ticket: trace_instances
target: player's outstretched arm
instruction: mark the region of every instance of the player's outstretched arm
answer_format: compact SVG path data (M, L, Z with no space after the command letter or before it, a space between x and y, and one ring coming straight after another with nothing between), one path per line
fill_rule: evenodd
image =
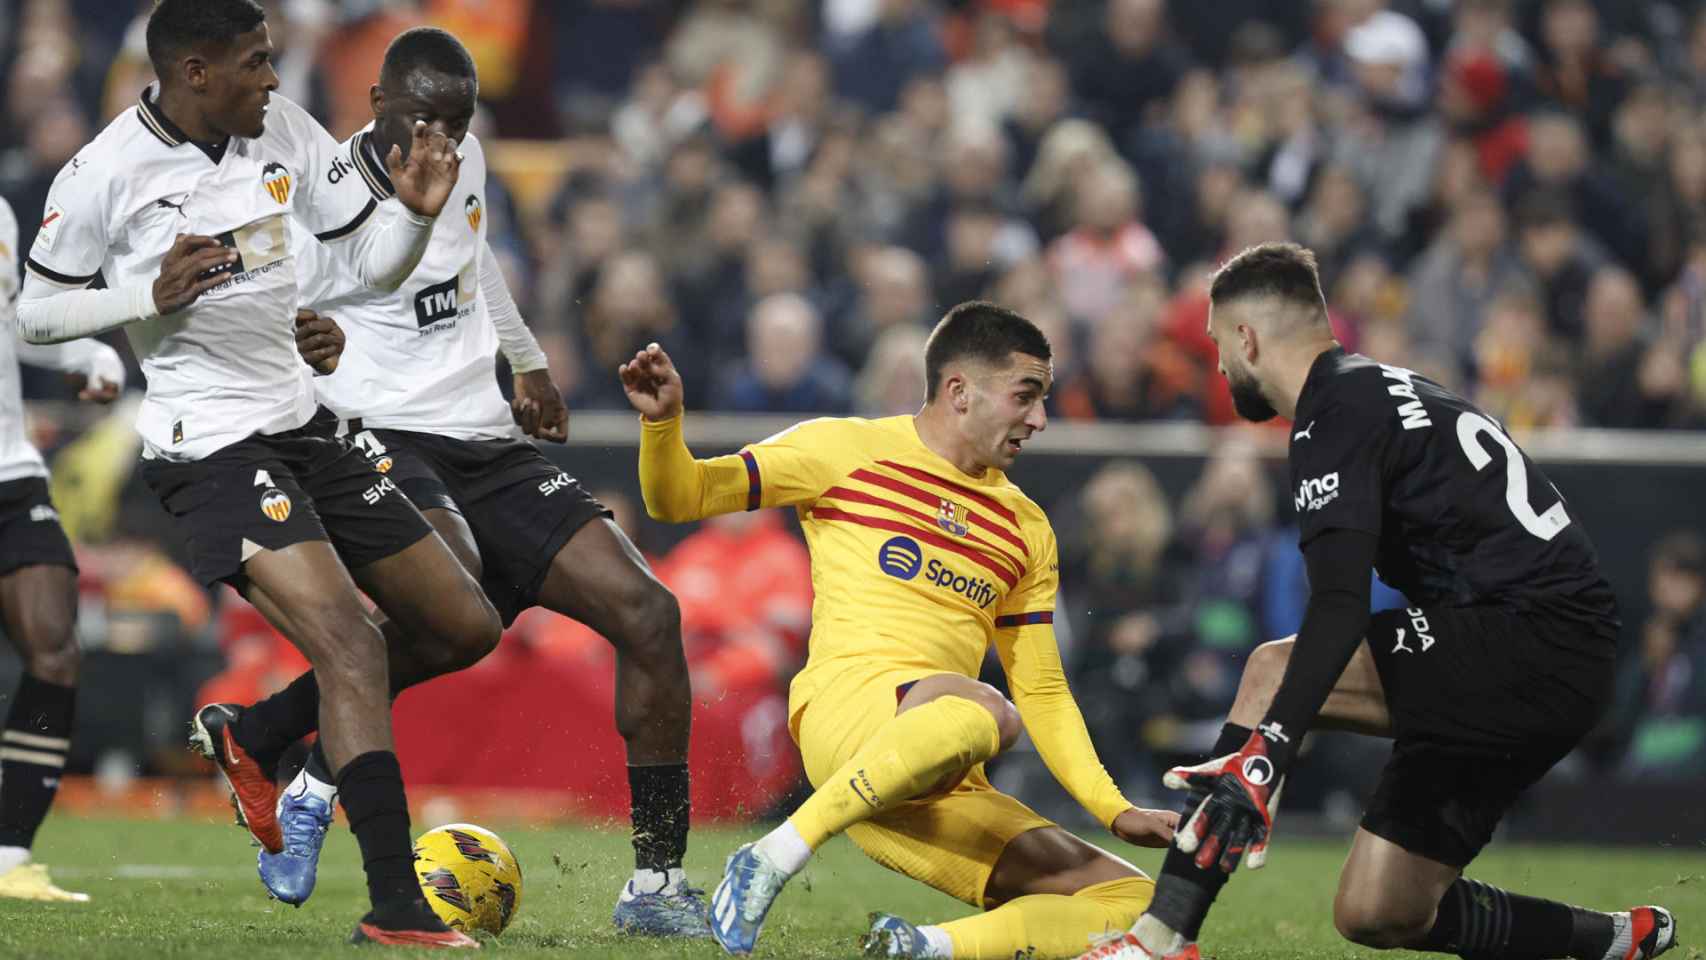
M1136 808L1124 797L1099 760L1084 721L1066 679L1051 625L1030 624L998 631L996 645L1009 679L1014 701L1045 765L1076 801L1124 841L1143 847L1165 847L1172 841L1179 818L1177 812Z
M222 246L215 238L180 234L163 260L158 277L151 283L100 291L70 286L41 277L35 270L28 271L18 306L19 333L26 342L38 344L58 343L94 336L135 322L179 311L225 280L228 274L208 272L234 262L236 252Z
M483 245L478 281L485 299L488 316L498 337L501 349L513 372L512 416L525 433L539 439L563 443L567 438L569 414L561 392L550 375L547 358L525 323L515 303L494 252L488 243Z
M117 398L124 388L126 377L124 364L117 351L106 344L94 339L83 339L50 345L33 344L20 340L16 345L18 360L27 364L63 372L78 391L79 400L105 404Z
M682 430L683 390L681 377L667 353L656 343L651 344L617 369L630 404L642 415L642 433L639 456L639 474L643 500L650 517L668 522L690 522L720 511L708 509L706 462L695 460L686 444Z
M1194 853L1198 867L1233 872L1243 862L1253 869L1263 866L1284 777L1305 735L1364 637L1369 622L1370 586L1378 540L1373 535L1359 530L1332 528L1311 539L1304 551L1312 593L1281 684L1261 724L1237 753L1169 771L1163 780L1169 788L1192 790L1195 806L1176 836L1176 845L1185 853Z

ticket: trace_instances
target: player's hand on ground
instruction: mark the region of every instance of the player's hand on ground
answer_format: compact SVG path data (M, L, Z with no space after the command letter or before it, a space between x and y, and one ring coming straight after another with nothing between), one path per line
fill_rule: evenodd
M318 375L329 375L335 371L346 342L345 335L334 319L304 308L297 311L295 333L298 352L306 364Z
M162 261L159 274L153 284L153 298L161 315L168 315L186 307L208 290L224 282L229 276L224 272L209 275L209 271L236 263L237 251L223 246L216 238L200 235L179 234Z
M684 408L682 378L665 351L656 343L652 343L618 368L624 389L631 404L646 420L657 421L668 420L680 414Z
M1123 841L1140 847L1163 848L1172 843L1180 818L1179 814L1172 811L1143 809L1134 807L1122 812L1110 825L1110 830Z
M512 416L525 433L536 438L556 442L565 442L568 429L568 412L561 393L552 380L547 369L515 374L513 382Z
M407 208L419 216L438 217L457 181L461 159L457 146L440 132L430 130L424 122L417 121L413 128L411 147L407 160L403 159L400 147L394 144L385 162L399 201Z
M1175 836L1174 844L1184 853L1195 853L1195 864L1205 870L1218 864L1222 872L1231 873L1244 861L1252 870L1263 866L1282 779L1267 751L1267 741L1258 733L1254 733L1239 752L1190 767L1175 767L1163 777L1167 788L1192 790L1193 799L1201 798Z

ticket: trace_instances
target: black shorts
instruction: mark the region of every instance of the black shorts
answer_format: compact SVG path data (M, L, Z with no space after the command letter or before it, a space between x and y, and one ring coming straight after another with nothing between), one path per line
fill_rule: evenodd
M1388 610L1374 615L1366 638L1376 663L1395 734L1394 750L1362 820L1362 827L1408 851L1451 866L1464 867L1479 853L1519 794L1564 757L1595 724L1611 700L1613 641L1595 642L1599 628L1486 608ZM1603 658L1582 651L1602 646Z
M72 548L59 522L58 514L52 504L46 478L26 477L0 484L0 576L27 566L48 565L77 569Z
M460 440L431 434L387 429L360 429L360 421L352 421L350 439L386 477L391 478L419 508L456 510L468 523L481 556L482 586L506 626L537 601L537 595L555 555L581 527L596 518L612 518L611 512L529 442L508 439Z
M317 436L305 428L274 435L254 435L196 461L143 460L143 476L186 535L193 575L205 585L225 581L242 590L246 585L242 564L259 549L281 549L302 541L329 540L347 568L353 571L399 552L431 533L431 527L390 478L381 475L346 441Z

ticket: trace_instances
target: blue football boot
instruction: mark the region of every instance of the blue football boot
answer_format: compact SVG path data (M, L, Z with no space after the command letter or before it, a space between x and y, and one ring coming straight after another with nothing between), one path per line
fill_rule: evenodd
M745 955L751 952L761 931L765 917L790 876L757 852L754 844L745 844L728 858L723 879L713 893L709 914L712 935L730 955Z
M886 913L873 913L869 915L870 930L861 940L861 946L865 955L871 957L927 958L932 957L926 937L916 926L901 918Z
M713 935L707 919L704 891L690 886L683 882L656 892L644 893L636 891L631 879L625 886L613 911L612 921L621 932L634 935L681 938L708 938Z
M283 850L277 854L269 854L263 849L258 855L258 869L261 880L272 897L298 907L308 899L315 886L318 860L333 814L330 804L304 788L298 793L288 789L281 794L277 814L283 837Z

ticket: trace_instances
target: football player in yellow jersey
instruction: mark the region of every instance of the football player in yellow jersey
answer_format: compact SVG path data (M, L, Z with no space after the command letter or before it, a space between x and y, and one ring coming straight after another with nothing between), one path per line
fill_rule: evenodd
M811 553L815 594L809 660L790 688L790 728L816 791L781 827L732 855L709 908L712 930L729 953L748 954L780 889L831 836L844 832L872 859L988 912L931 927L875 914L865 951L878 956L990 958L1074 956L1096 936L1128 927L1152 899L1153 883L1140 870L1067 832L991 786L982 767L1027 729L1048 768L1075 798L1118 837L1141 846L1166 846L1178 815L1133 808L1101 767L1065 678L1052 628L1058 573L1056 541L1045 514L1003 475L1030 436L1047 426L1043 403L1052 381L1049 342L1031 322L1002 307L976 301L955 307L937 326L926 349L927 403L917 415L871 420L835 417L808 421L734 454L695 461L683 439L682 380L665 352L654 343L619 370L631 404L643 415L639 479L652 517L681 523L720 513L786 505L797 509ZM991 643L1006 669L1014 701L974 679Z

